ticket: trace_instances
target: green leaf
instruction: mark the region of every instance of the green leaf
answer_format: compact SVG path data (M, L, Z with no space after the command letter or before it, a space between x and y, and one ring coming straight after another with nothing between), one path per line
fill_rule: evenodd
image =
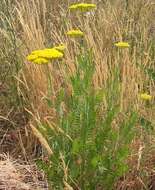
M153 127L152 123L148 120L142 117L140 119L140 124L144 129L149 130L153 130L154 127Z
M98 164L101 158L98 154L97 156L93 157L91 161L91 164L95 169Z
M146 68L146 72L150 78L151 79L155 80L155 70L151 68L147 69Z
M80 139L78 138L74 140L72 146L72 151L70 151L74 154L79 154L80 151L82 146L81 145Z

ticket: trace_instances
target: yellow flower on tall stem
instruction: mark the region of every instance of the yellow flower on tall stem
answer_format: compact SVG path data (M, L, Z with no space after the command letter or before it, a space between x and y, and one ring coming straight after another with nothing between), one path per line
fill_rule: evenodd
M128 42L120 42L113 44L117 47L122 48L129 48L130 46Z
M152 99L152 96L146 93L142 93L141 95L140 93L140 97L142 100L149 101Z
M81 30L77 29L78 30L71 30L66 33L68 36L73 37L83 37L84 35L84 34Z
M70 6L69 7L70 10L76 10L74 11L78 10L82 12L86 12L96 8L96 4L86 3L77 3L79 4L74 4Z

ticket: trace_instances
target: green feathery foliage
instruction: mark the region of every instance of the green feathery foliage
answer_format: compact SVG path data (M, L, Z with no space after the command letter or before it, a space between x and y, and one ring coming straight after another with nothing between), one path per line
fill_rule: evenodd
M130 153L128 147L134 136L134 128L137 118L137 114L133 112L127 113L121 123L117 122L117 118L121 115L118 99L120 91L119 73L118 68L112 75L116 77L110 78L107 82L110 88L98 90L94 88L92 81L95 70L92 53L89 51L81 54L77 57L77 72L69 79L72 87L72 95L68 97L65 97L65 88L60 91L55 105L52 106L57 109L58 121L57 126L64 132L52 131L49 126L42 126L46 129L44 132L49 143L54 152L50 159L50 163L39 162L39 165L46 171L52 188L57 189L63 189L66 183L70 184L70 187L84 189L95 189L99 186L102 186L108 190L113 188L114 182L128 170L127 163L124 162ZM103 105L105 101L108 106ZM66 172L64 166L64 162L66 167Z

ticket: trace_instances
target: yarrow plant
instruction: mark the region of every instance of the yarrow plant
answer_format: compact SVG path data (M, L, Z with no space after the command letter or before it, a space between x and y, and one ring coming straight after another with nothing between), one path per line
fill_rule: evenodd
M113 124L120 110L118 103L119 91L118 84L119 86L119 79L117 71L114 78L109 78L110 91L107 89L96 90L92 84L95 67L93 60L93 56L91 51L86 52L82 53L76 57L77 63L77 69L73 75L68 79L68 83L71 85L73 92L71 96L65 96L65 88L61 89L56 98L56 102L51 104L56 110L58 120L56 123L40 124L39 123L40 129L47 139L53 153L48 163L38 162L39 166L46 172L52 189L65 189L70 186L73 189L93 190L100 186L107 190L112 190L115 181L125 173L128 169L125 160L129 154L128 146L133 137L134 131L134 126L136 122L136 113L129 112L129 118L119 123L116 129ZM103 109L104 105L103 98L107 101L108 106L107 111ZM110 93L110 97L106 96ZM64 179L64 175L68 176ZM91 177L94 180L90 180Z
M38 122L38 130L44 135L46 142L44 146L47 151L47 153L50 152L48 162L38 161L38 165L46 172L51 189L71 189L94 190L101 186L101 189L112 190L117 179L123 176L128 169L128 167L125 161L129 154L129 145L133 139L134 129L137 119L137 114L129 109L127 118L123 116L120 122L118 124L116 117L120 115L121 109L119 98L121 92L119 72L119 68L115 68L111 75L109 75L107 80L108 86L107 88L96 89L93 84L94 75L96 70L93 51L88 47L86 42L84 47L79 46L81 49L80 53L75 56L75 62L76 68L72 75L68 75L70 68L66 67L64 71L64 84L58 92L54 100L50 100L49 106L55 111L56 119L54 122L47 121L47 123ZM27 58L29 60L35 63L45 63L53 59L62 58L65 48L64 44L50 49L38 50L32 52ZM86 12L97 7L95 4L78 3L69 7L70 10L79 10L83 12ZM73 38L80 38L84 37L84 32L78 29L74 29L66 32L66 35ZM129 47L128 42L120 42L115 44L115 46L123 48ZM66 90L65 86L70 86L72 95L66 96ZM49 83L51 88L52 90L52 83ZM51 82L49 74L49 78L49 82Z
M117 47L122 48L129 48L130 46L128 42L120 42L113 44Z
M27 60L37 64L47 63L51 60L61 58L63 57L63 53L54 48L52 48L50 49L36 50L31 52L31 54L27 56ZM58 48L60 48L59 46Z
M140 93L140 97L142 100L149 101L152 99L152 96L146 93L142 93L141 95Z
M78 29L74 30L75 29L68 31L66 34L71 37L76 37L74 38L79 37L83 37L84 35L84 33L80 30Z
M79 4L74 4L69 7L70 10L78 10L82 12L86 12L96 8L96 4L82 3L77 3Z

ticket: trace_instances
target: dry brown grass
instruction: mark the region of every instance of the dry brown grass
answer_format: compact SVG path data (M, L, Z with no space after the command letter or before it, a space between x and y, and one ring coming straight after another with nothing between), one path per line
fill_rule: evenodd
M7 155L1 154L0 157L0 189L3 190L33 190L44 190L48 189L47 184L42 173L37 171L36 166L22 163L20 165L20 161L18 159L18 162L14 160Z
M19 84L19 91L24 97L25 95L20 89L23 88L27 91L28 100L31 107L31 111L35 112L36 117L41 118L48 116L51 111L44 103L43 99L48 96L47 87L47 73L44 67L34 65L27 63L25 57L32 50L63 43L67 44L68 49L66 50L65 63L70 69L70 75L75 71L74 58L78 50L76 43L70 43L66 37L65 32L66 30L76 26L79 24L86 34L86 40L89 47L93 47L93 51L95 56L96 70L96 74L94 78L94 85L97 87L106 87L106 82L111 71L120 61L122 66L122 92L121 101L124 108L134 102L135 106L139 107L142 104L136 99L139 92L143 91L147 82L149 87L147 91L154 95L154 83L138 68L135 62L137 62L147 67L153 66L151 62L149 43L151 39L150 36L150 28L154 25L152 24L153 16L153 9L154 5L149 1L139 1L131 2L127 12L124 3L117 0L115 4L105 3L98 3L98 9L95 14L96 16L91 15L85 16L84 20L79 15L71 14L62 6L63 0L56 4L53 0L53 4L49 5L49 1L45 1L33 0L30 4L28 0L24 1L16 1L14 6L15 14L12 25L13 25L15 33L18 34L18 41L23 45L19 48L19 52L23 58L24 66L18 75L17 78ZM133 50L132 55L127 51L122 55L116 52L112 46L113 42L121 40L131 41L134 47ZM52 65L48 65L50 71L51 70L53 82L55 83L53 93L55 95L57 91L61 86L62 76L63 78L64 65L60 66L61 73L55 70ZM138 51L142 49L143 55L138 55Z
M33 117L35 121L46 120L49 118L54 121L55 115L55 111L47 106L44 99L48 97L47 78L48 73L46 68L41 66L31 64L27 62L25 57L34 49L40 49L46 47L50 47L64 42L67 46L64 64L60 65L60 71L58 72L52 64L47 66L49 71L50 69L52 80L54 85L53 89L53 95L51 99L55 97L63 82L64 70L64 65L67 65L70 69L70 76L75 70L75 56L79 51L78 46L76 42L69 42L65 34L67 30L78 25L86 32L86 40L89 47L93 48L93 52L95 56L96 72L94 78L94 84L96 88L107 88L107 80L115 66L119 64L122 66L122 91L120 99L124 111L129 105L134 105L142 116L154 123L154 107L148 110L138 98L138 94L141 92L146 91L154 96L155 94L155 86L154 81L149 78L136 64L137 63L144 66L144 68L154 68L155 66L152 54L151 43L153 40L155 32L154 30L155 24L154 20L155 16L155 5L153 1L149 0L143 0L129 1L129 5L126 10L125 1L118 0L112 3L109 1L94 1L98 6L95 15L89 15L82 17L78 14L70 13L65 9L74 1L65 1L61 0L57 1L41 0L27 0L22 1L14 0L13 8L9 11L13 10L13 16L11 24L16 35L16 39L20 45L17 49L22 63L23 63L22 68L15 77L18 85L18 94L21 95L26 103L26 108ZM113 46L114 42L123 40L131 42L132 52L126 50L121 54L117 52ZM146 147L143 149L144 157L153 146L152 142L155 139L150 135L144 143ZM135 148L137 156L135 160L138 160L139 149L143 144L143 138L141 138L141 143L136 143ZM10 40L7 30L3 30L0 31L3 37L6 41ZM66 85L66 93L69 93L69 87ZM141 129L139 133L140 135L143 131ZM145 167L143 171L148 171ZM122 187L119 189L124 189L127 187ZM148 156L152 157L150 152ZM127 184L129 179L125 183ZM7 17L7 15L2 16Z

